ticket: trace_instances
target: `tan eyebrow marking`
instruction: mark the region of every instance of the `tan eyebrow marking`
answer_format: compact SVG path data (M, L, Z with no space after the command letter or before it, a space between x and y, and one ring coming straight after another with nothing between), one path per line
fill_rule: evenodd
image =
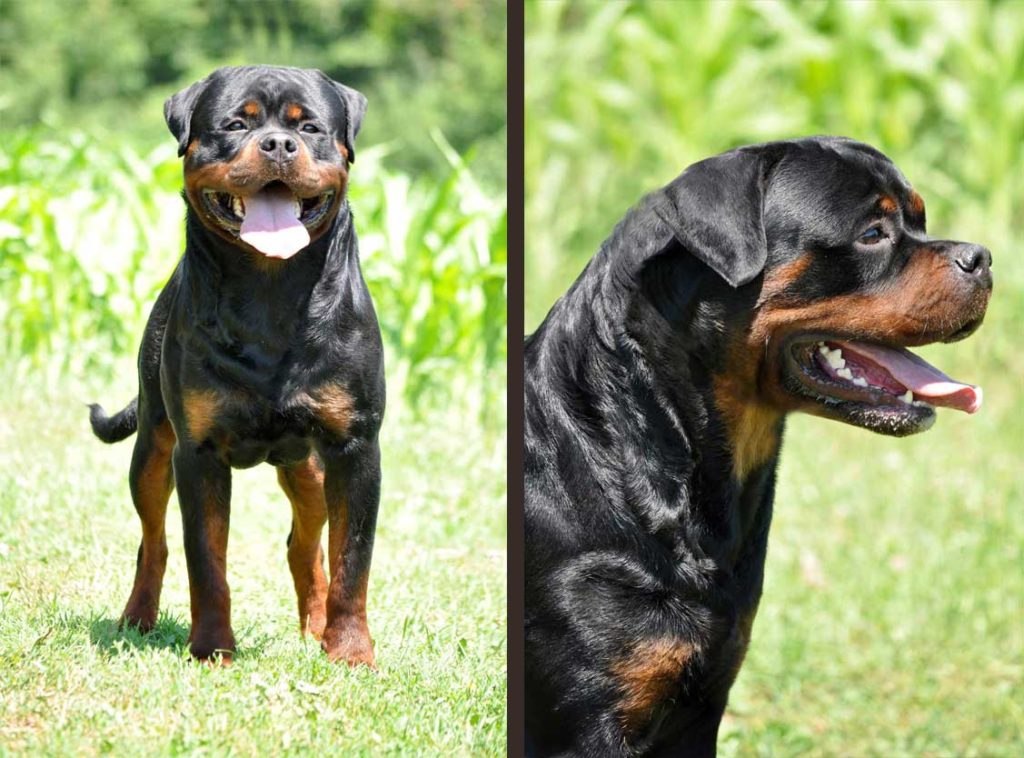
M888 195L882 195L878 201L879 208L885 213L892 213L896 211L898 207L896 200L892 197Z
M260 108L258 104L254 101L248 101L244 104L243 109L244 113L249 116L255 116L259 114Z
M286 118L293 120L299 120L303 114L303 110L301 106L297 104L288 104L286 111Z

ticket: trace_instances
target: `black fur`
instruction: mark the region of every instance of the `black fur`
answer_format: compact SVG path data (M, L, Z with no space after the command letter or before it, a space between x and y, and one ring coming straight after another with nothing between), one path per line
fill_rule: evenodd
M93 430L108 443L139 430L131 473L132 495L145 529L135 586L123 620L150 629L155 618L166 552L162 528L167 495L177 486L184 524L193 609L192 652L200 658L234 649L223 560L230 495L230 469L267 462L279 468L297 521L307 520L301 557L291 540L289 558L296 581L303 629L323 638L330 658L372 664L372 651L365 627L365 582L370 563L380 486L378 434L385 406L382 344L373 305L360 270L358 242L345 190L366 100L361 94L312 70L251 66L221 69L168 99L163 112L185 158L187 220L185 253L152 310L139 352L139 396L121 413L108 419L97 405L90 408ZM331 208L305 248L287 260L268 259L216 221L200 201L210 176L216 178L217 190L245 198L272 182L285 184L298 196L333 197ZM317 543L324 518L343 553L332 565L330 598L320 595L304 604L299 585L315 572ZM271 154L260 142L271 133L298 150ZM316 619L326 603L326 627Z
M914 209L909 185L887 158L869 146L839 138L811 138L742 148L697 164L630 211L525 346L526 633L527 743L532 756L712 756L728 693L744 654L761 590L784 414L799 409L857 424L857 420L794 393L776 359L790 335L773 331L762 345L744 343L759 317L864 294L880 303L916 266L933 265L956 297L929 307L947 332L912 335L879 323L908 345L961 336L977 327L991 288L987 251L976 246L929 240L924 234L924 209ZM736 448L749 440L730 431L725 411L763 407L767 454L746 468ZM883 220L891 240L870 250L857 240L878 211L879 193L890 193L903 207ZM741 401L726 408L716 392L724 379L741 388ZM843 312L829 314L817 328L843 329ZM967 250L978 263L969 273L954 264Z
M125 439L135 433L138 427L137 404L137 397L132 399L126 407L112 416L108 416L100 404L90 404L90 424L95 435L101 440L107 443L114 443Z

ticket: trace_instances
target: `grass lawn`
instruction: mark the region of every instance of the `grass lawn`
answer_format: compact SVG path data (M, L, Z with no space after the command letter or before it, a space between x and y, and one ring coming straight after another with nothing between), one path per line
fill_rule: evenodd
M215 670L193 663L187 655L188 593L179 514L174 497L168 514L170 555L158 628L147 636L117 630L116 621L131 588L139 530L126 483L131 441L108 447L91 437L83 402L92 396L112 410L132 394L128 383L96 393L8 386L0 392L0 754L121 755L213 754L218 755L504 755L506 737L505 432L486 433L454 413L422 423L405 422L392 406L383 431L384 492L369 592L369 619L380 671L329 665L316 642L301 640L284 546L291 519L288 504L269 466L235 473L229 563L237 653L233 667Z
M802 416L790 418L783 451L763 597L747 659L734 688L720 738L722 756L876 756L880 758L1013 757L1024 754L1024 449L1021 335L1024 330L1024 268L1012 261L1013 250L996 248L995 293L984 327L964 343L920 349L919 353L960 380L982 385L986 403L975 417L943 409L931 431L906 439L887 438L825 420Z

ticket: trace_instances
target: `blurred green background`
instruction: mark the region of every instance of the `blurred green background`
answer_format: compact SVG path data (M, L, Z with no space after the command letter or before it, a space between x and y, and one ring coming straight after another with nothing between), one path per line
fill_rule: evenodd
M821 133L846 135L876 145L894 160L927 201L930 234L985 243L994 252L995 293L984 328L964 344L926 348L920 352L958 378L983 386L986 405L974 418L943 411L934 430L907 440L887 439L817 418L793 417L788 424L765 587L750 652L733 693L721 740L724 755L975 756L1018 755L1024 740L1024 713L1020 702L1024 673L1024 415L1020 411L1024 370L1024 259L1018 254L1024 232L1024 2L575 2L551 0L526 4L526 330L532 332L631 205L696 160L747 143Z
M288 2L121 0L15 2L0 10L0 367L6 379L0 390L0 711L0 754L311 753L337 749L348 755L491 755L503 752L505 729L505 392L506 381L505 6L500 0L292 0ZM187 662L188 604L177 507L168 513L171 555L160 624L150 636L119 632L114 622L128 594L139 530L126 485L131 442L107 448L90 436L84 402L96 399L117 410L136 392L135 356L145 317L183 250L182 167L161 112L164 99L219 66L248 62L315 67L365 93L370 102L349 184L363 266L384 334L389 402L382 435L383 497L368 605L381 673L343 671L324 662L317 644L299 641L284 546L289 520L287 503L266 467L235 475L229 571L240 654L230 672L199 672Z

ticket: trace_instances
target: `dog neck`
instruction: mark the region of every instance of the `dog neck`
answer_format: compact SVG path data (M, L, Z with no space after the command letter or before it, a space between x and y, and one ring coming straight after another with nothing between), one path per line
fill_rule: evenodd
M725 313L705 291L719 285L705 267L681 253L661 258L649 271L630 277L617 277L616 268L596 258L528 343L528 388L546 407L544 417L532 423L546 425L549 440L563 435L587 440L579 451L596 459L590 468L610 505L629 509L648 531L670 545L679 557L708 557L717 565L730 568L749 551L750 539L761 532L762 520L769 516L776 458L782 431L782 416L761 413L748 395L736 395L737 418L732 418L720 404L733 398L731 386L716 391L725 367L718 342ZM560 387L542 387L549 377L559 377ZM696 503L706 504L699 513L694 511Z
M330 229L290 260L261 262L254 253L232 244L204 226L190 207L187 218L186 248L182 266L184 287L188 289L195 328L218 344L260 344L286 352L299 334L314 335L329 330L328 322L339 319L346 314L373 314L368 292L360 270L357 241L352 231L352 218L346 201L342 206Z

